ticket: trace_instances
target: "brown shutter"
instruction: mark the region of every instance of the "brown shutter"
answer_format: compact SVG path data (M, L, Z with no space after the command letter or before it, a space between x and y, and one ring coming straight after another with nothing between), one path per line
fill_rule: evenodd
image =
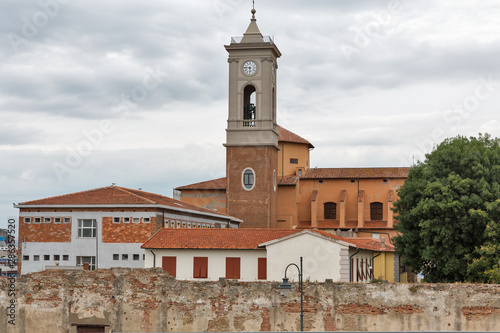
M267 258L258 258L258 279L261 280L266 280L267 278Z
M163 256L162 259L162 268L171 276L175 278L176 276L176 257L171 257Z
M194 257L193 264L194 268L193 269L193 278L207 278L208 276L208 257Z
M241 261L239 257L227 257L226 260L226 278L229 279L240 279L240 265Z

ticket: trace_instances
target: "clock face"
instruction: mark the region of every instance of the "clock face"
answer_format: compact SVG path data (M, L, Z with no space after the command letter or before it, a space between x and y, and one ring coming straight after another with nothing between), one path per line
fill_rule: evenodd
M243 68L243 72L247 75L251 75L255 74L255 73L257 69L257 65L252 61L248 61L244 63Z

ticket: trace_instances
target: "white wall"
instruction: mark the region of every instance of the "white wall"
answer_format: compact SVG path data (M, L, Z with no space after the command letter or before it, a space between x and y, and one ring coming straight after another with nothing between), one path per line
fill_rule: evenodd
M267 246L267 252L268 280L281 281L284 276L286 266L291 263L296 263L300 268L300 257L303 256L303 277L304 281L315 281L322 282L326 279L331 279L335 281L341 281L340 270L340 252L342 248L347 248L347 246L342 244L309 234L302 233L288 239L277 242ZM298 281L298 270L294 267L289 267L287 271L287 277L292 281Z
M221 277L225 277L226 261L226 257L241 257L241 263L240 270L241 276L240 281L258 281L258 258L266 258L266 250L217 250L165 249L152 249L156 256L156 264L153 266L153 255L148 248L145 253L146 258L144 267L148 268L153 267L162 267L162 256L172 256L176 257L177 265L176 271L177 279L182 280L207 280L216 281ZM208 279L193 279L193 257L208 257Z
M46 266L51 266L55 265L56 260L53 259L53 255L60 255L59 266L76 266L76 256L96 256L96 250L98 251L97 260L97 267L100 269L115 267L122 267L139 268L144 267L144 262L143 257L144 251L141 247L142 243L102 243L102 216L121 217L154 217L156 212L111 212L107 211L71 212L67 211L65 212L24 212L20 213L20 223L24 223L23 216L36 217L71 217L71 242L33 242L27 241L22 243L22 256L29 255L29 261L22 261L21 270L21 274L25 274L44 270ZM98 235L96 248L96 238L78 238L78 219L95 219L97 222ZM32 260L34 255L39 255L41 260L37 261ZM119 254L120 260L113 260L113 254ZM61 260L63 255L69 255L69 260L65 261ZM128 254L128 260L122 260L122 254ZM139 260L133 260L133 254L139 254ZM50 255L50 260L44 261L44 255ZM146 224L145 227L150 228L150 224ZM50 225L55 224L52 221Z

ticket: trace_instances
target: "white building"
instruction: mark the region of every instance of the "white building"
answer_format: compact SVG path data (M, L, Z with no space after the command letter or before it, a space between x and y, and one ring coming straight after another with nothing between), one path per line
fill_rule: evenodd
M87 263L90 269L118 267L144 268L144 251L140 246L160 228L239 228L240 220L218 212L195 206L157 194L115 186L101 188L48 198L20 203L13 207L20 208L19 239L19 265L21 274L44 270L46 266L82 266Z
M172 276L181 280L217 280L222 277L244 281L256 281L261 280L280 281L284 276L287 265L291 263L299 264L299 258L303 256L303 281L324 281L328 279L339 281L369 282L373 277L373 258L383 252L394 252L394 246L382 244L380 240L368 238L343 238L323 231L313 230L281 229L210 229L188 230L161 229L141 246L145 249L145 267L162 267ZM296 281L298 270L291 266L287 272L287 277Z

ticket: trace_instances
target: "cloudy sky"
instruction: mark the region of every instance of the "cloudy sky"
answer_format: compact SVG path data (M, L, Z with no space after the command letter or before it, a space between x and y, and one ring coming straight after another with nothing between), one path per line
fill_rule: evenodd
M19 215L14 203L104 186L112 183L171 196L173 187L225 176L225 151L223 146L227 113L227 54L223 46L234 36L241 36L249 24L252 0L158 0L142 1L120 0L2 0L0 4L0 194L0 227L6 227L8 217ZM340 167L409 166L447 137L485 133L500 137L499 109L500 103L500 1L421 0L409 1L256 0L257 22L263 34L272 36L283 55L278 64L278 122L286 128L310 140L316 147L311 154L311 167Z

